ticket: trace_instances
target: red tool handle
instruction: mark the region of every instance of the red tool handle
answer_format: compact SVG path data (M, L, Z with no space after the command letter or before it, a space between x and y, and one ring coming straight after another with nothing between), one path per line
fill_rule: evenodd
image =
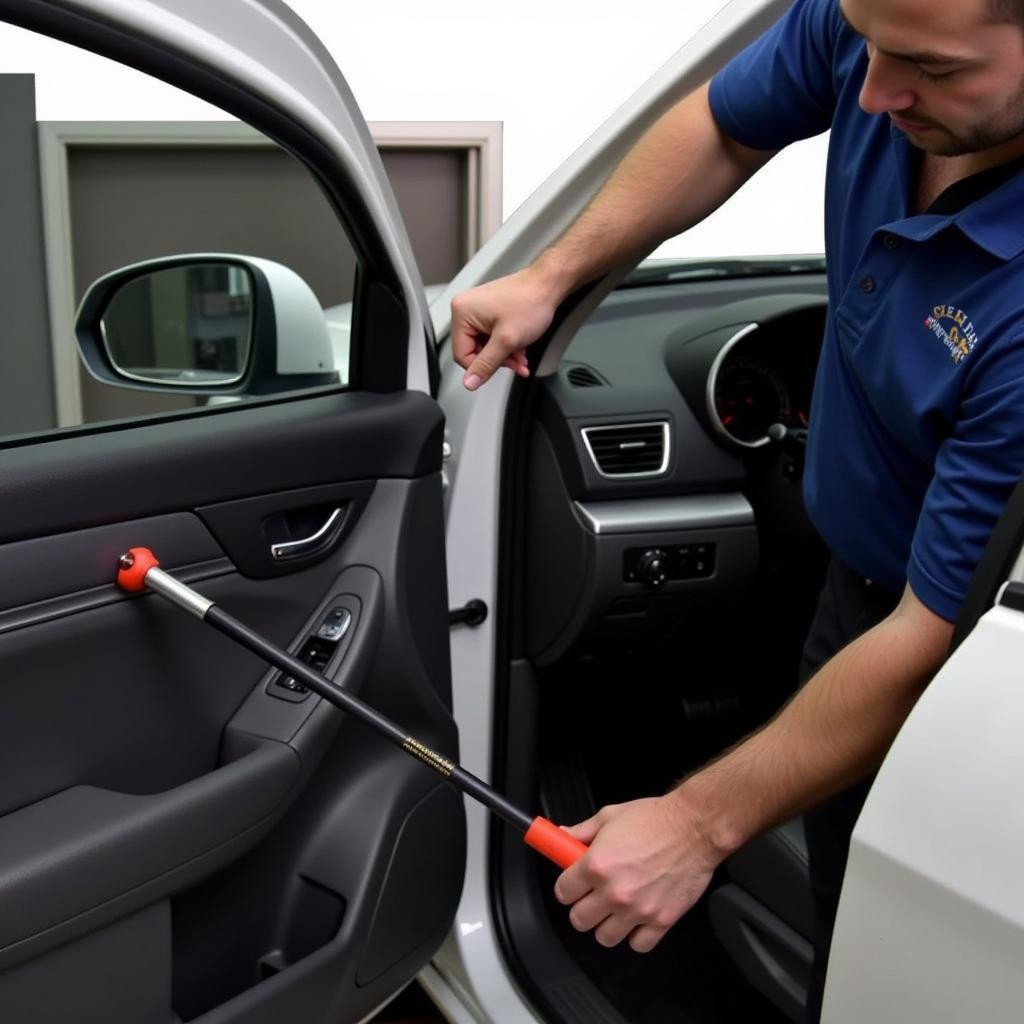
M531 847L565 870L574 865L588 850L587 845L575 838L563 829L543 817L536 817L524 836L524 841Z

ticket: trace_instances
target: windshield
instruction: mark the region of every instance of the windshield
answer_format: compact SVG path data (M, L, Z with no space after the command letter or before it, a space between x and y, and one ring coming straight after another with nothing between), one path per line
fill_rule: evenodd
M626 288L721 278L777 276L795 274L823 273L825 269L825 256L820 254L773 257L667 259L650 259L643 262L633 271L619 287Z

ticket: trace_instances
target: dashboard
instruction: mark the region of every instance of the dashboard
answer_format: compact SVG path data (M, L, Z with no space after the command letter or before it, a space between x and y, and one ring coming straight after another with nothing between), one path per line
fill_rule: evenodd
M735 280L696 281L622 289L610 295L573 339L557 373L544 380L532 429L526 496L527 523L544 524L532 532L525 574L528 600L526 630L529 655L539 664L551 664L568 654L632 641L687 605L742 592L756 578L765 550L781 542L799 544L810 528L803 514L799 484L814 378L827 313L825 273L814 272Z
M776 423L795 430L809 427L811 391L818 347L814 340L823 332L823 315L819 316L819 308L813 308L765 327L753 323L742 329L722 348L708 376L709 405L714 429L729 442L748 448L762 447L772 442L771 429Z

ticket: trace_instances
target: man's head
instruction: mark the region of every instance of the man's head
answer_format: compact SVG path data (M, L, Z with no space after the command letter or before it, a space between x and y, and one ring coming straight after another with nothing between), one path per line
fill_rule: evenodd
M870 61L859 103L865 111L875 114L889 113L895 125L921 150L942 156L982 153L1024 141L1024 0L837 0L846 21L865 39Z

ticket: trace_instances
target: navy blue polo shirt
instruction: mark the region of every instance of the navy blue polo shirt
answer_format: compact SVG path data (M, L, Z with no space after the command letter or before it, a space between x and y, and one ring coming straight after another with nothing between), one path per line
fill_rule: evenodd
M768 151L831 129L825 198L829 312L812 404L804 496L812 521L836 556L856 571L895 591L908 583L922 603L947 620L954 620L987 539L1024 465L1024 174L1014 173L961 209L912 215L920 154L884 115L867 115L857 104L867 65L865 42L841 19L837 0L797 0L785 17L723 70L711 84L712 115L727 134L745 146Z

